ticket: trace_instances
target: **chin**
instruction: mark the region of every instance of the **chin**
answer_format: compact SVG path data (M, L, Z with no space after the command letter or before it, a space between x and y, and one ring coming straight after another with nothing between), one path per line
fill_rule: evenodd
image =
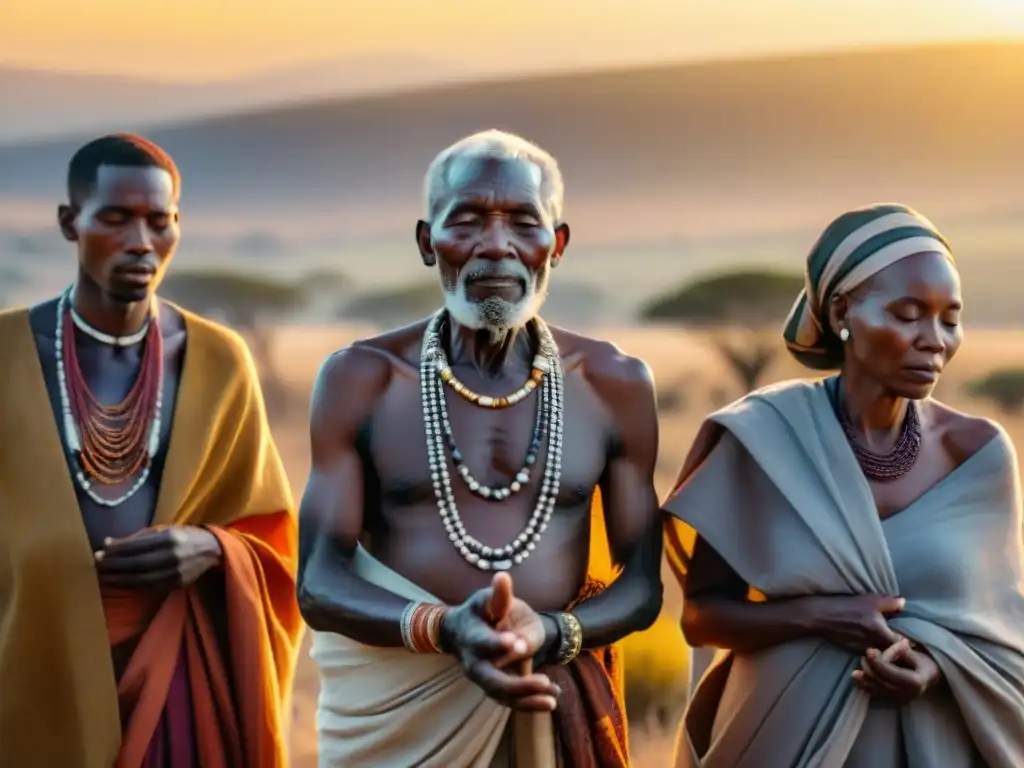
M106 292L107 300L112 304L126 306L149 300L151 296L152 292L148 286L118 286L109 288Z
M500 334L510 330L521 329L538 316L545 298L540 292L532 291L514 303L498 297L490 297L481 301L475 301L468 298L462 288L445 293L445 307L453 320L464 327Z
M887 388L893 395L910 400L923 400L929 398L932 394L938 382L936 381L925 383L916 383L900 382Z

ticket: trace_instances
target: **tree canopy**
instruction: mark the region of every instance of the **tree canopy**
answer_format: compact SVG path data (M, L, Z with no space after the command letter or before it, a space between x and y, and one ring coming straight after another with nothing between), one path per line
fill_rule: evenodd
M641 320L687 324L699 327L730 325L759 326L784 320L804 284L803 277L798 274L769 269L747 268L699 277L651 301L641 309Z
M222 315L229 324L245 329L253 328L266 317L277 317L301 309L307 299L304 286L284 282L271 277L255 275L240 271L218 270L171 271L160 286L160 294L190 310L202 314Z

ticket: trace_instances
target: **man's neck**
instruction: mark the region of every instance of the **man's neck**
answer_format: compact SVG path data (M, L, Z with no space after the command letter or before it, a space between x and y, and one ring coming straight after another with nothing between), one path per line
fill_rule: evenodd
M73 293L73 304L75 312L90 326L100 332L117 337L128 336L141 330L151 312L151 299L131 303L113 302L96 290L88 288L79 283Z
M449 315L447 339L449 350L450 365L470 365L482 376L488 378L496 378L510 369L524 368L529 369L534 353L535 342L527 328L493 329L474 329L457 324Z

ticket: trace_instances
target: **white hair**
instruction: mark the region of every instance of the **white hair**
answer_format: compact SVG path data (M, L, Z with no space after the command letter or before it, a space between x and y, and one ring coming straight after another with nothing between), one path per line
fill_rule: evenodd
M453 160L466 158L518 159L530 162L540 173L542 203L554 222L561 223L563 211L564 185L560 169L554 157L544 150L522 137L503 131L493 129L474 134L462 139L440 152L430 164L425 179L424 187L426 219L430 221L448 191L448 172Z

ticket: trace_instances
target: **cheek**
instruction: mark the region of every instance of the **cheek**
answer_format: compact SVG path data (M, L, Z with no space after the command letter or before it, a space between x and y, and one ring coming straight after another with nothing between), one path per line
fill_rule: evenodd
M180 230L176 227L169 227L166 230L154 233L152 242L155 250L162 257L168 256L174 249L178 243L180 235Z
M870 365L900 360L913 346L914 333L911 326L903 327L869 323L865 322L852 329L857 343L855 347L860 358Z
M106 259L117 252L120 246L120 237L116 230L111 230L105 227L92 226L79 228L79 242L85 257L94 261Z

